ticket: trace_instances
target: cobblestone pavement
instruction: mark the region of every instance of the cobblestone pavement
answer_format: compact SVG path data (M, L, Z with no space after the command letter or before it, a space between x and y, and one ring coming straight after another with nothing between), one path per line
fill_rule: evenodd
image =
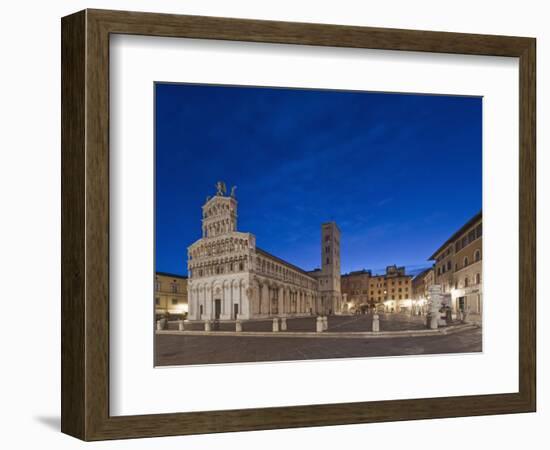
M315 359L410 355L482 352L482 332L479 327L447 335L441 335L417 337L400 337L384 339L370 338L351 339L303 337L290 338L239 336L216 336L156 335L155 350L155 362L156 366L225 363L300 360Z
M379 314L380 331L397 331L426 329L425 322L426 318L419 316L411 316L407 314ZM328 321L329 327L328 331L334 332L338 331L347 332L372 331L372 314L367 315L333 316L329 316ZM307 331L314 332L316 329L316 317L303 317L299 318L287 318L287 331ZM242 331L249 331L270 332L272 329L272 320L263 320L255 321L242 321ZM217 329L221 331L235 331L235 322L221 322L218 324L212 323L213 329ZM204 330L204 326L202 322L199 323L186 323L185 329L197 331ZM177 330L177 323L171 322L167 328Z

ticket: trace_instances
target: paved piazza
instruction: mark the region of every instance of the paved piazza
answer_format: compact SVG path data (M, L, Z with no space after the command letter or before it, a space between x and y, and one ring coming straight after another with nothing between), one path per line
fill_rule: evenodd
M156 366L247 362L278 361L362 357L481 352L482 348L482 328L473 328L447 335L394 337L381 339L377 338L281 337L274 333L274 337L236 336L214 336L156 334L155 362ZM372 331L372 315L360 316L335 316L329 318L329 331L353 332L362 331ZM382 331L425 330L424 318L395 314L381 315L380 327ZM288 331L315 331L315 318L288 319ZM271 321L243 322L243 331L271 331ZM234 330L234 323L220 323L220 331ZM193 324L189 329L200 330L200 324Z

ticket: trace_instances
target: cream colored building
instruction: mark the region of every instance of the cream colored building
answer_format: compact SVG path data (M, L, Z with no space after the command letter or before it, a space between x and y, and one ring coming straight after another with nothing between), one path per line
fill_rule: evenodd
M202 237L188 247L188 286L189 320L226 320L264 318L279 316L297 316L338 313L341 308L340 279L340 231L334 222L322 224L321 233L321 245L322 269L308 272L257 247L255 235L237 230L237 203L234 187L227 196L224 183L218 182L216 195L206 201L202 208Z
M453 313L468 311L470 315L470 320L481 321L483 309L482 248L482 215L480 211L466 223L438 248L429 259L435 261L434 269L435 283L441 285L444 293L451 294Z
M154 286L155 296L155 314L162 315L167 313L173 315L184 315L188 312L187 291L187 277L161 272L155 273L155 282Z
M395 265L386 266L386 272L383 274L374 274L369 270L364 270L351 272L342 276L342 294L346 300L343 311L355 312L359 310L364 311L366 307L372 307L376 306L386 312L404 312L409 310L412 306L412 276L405 273L405 267L399 267Z
M393 265L387 267L385 275L377 275L372 277L370 292L373 299L378 307L383 308L385 312L410 312L412 305L412 276L405 273L405 267L399 267ZM379 295L381 291L383 296Z

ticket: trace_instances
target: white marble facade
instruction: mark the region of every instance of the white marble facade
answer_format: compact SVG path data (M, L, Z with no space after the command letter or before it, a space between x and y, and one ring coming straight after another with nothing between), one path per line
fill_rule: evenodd
M280 316L296 316L338 313L341 304L339 262L339 231L335 223L322 224L322 269L310 272L305 271L256 247L255 235L237 231L237 204L234 187L230 195L226 195L225 184L218 182L216 195L206 201L202 208L202 237L188 248L188 320L226 320L264 318ZM330 245L330 260L326 255Z

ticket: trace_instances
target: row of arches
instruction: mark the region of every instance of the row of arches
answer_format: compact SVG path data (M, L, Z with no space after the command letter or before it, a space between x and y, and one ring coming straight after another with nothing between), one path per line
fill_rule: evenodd
M260 257L256 257L256 272L261 275L266 275L280 280L286 282L290 282L307 289L315 289L318 281L301 273L275 261Z
M188 287L188 296L189 320L202 320L206 319L215 320L227 320L236 319L238 315L241 318L249 318L247 296L247 281L243 278L236 278L232 279L217 279L213 281L201 283L191 282Z
M248 268L247 256L237 256L233 257L223 258L222 260L208 261L197 263L190 263L188 267L189 268L188 272L190 278L198 278L243 272L245 272Z
M228 238L222 239L209 243L203 242L198 246L189 250L188 253L188 257L190 260L204 257L208 257L247 250L249 245L248 238L229 237Z
M236 231L236 225L234 220L228 219L223 219L215 222L203 225L203 237L213 237L225 234Z
M206 218L218 215L225 214L229 213L232 209L229 203L225 202L224 203L218 202L208 208L204 210L203 215L204 218Z
M320 297L317 291L298 288L282 283L277 283L267 279L262 279L250 282L245 278L237 278L225 279L221 278L208 282L190 282L188 288L189 318L193 320L213 319L228 320L239 318L243 319L260 318L283 315L309 315L321 312Z
M275 283L271 281L263 280L256 283L256 295L252 296L251 301L251 314L254 316L299 315L315 314L317 311L317 305L318 297L317 292L305 289L302 289L280 283Z

